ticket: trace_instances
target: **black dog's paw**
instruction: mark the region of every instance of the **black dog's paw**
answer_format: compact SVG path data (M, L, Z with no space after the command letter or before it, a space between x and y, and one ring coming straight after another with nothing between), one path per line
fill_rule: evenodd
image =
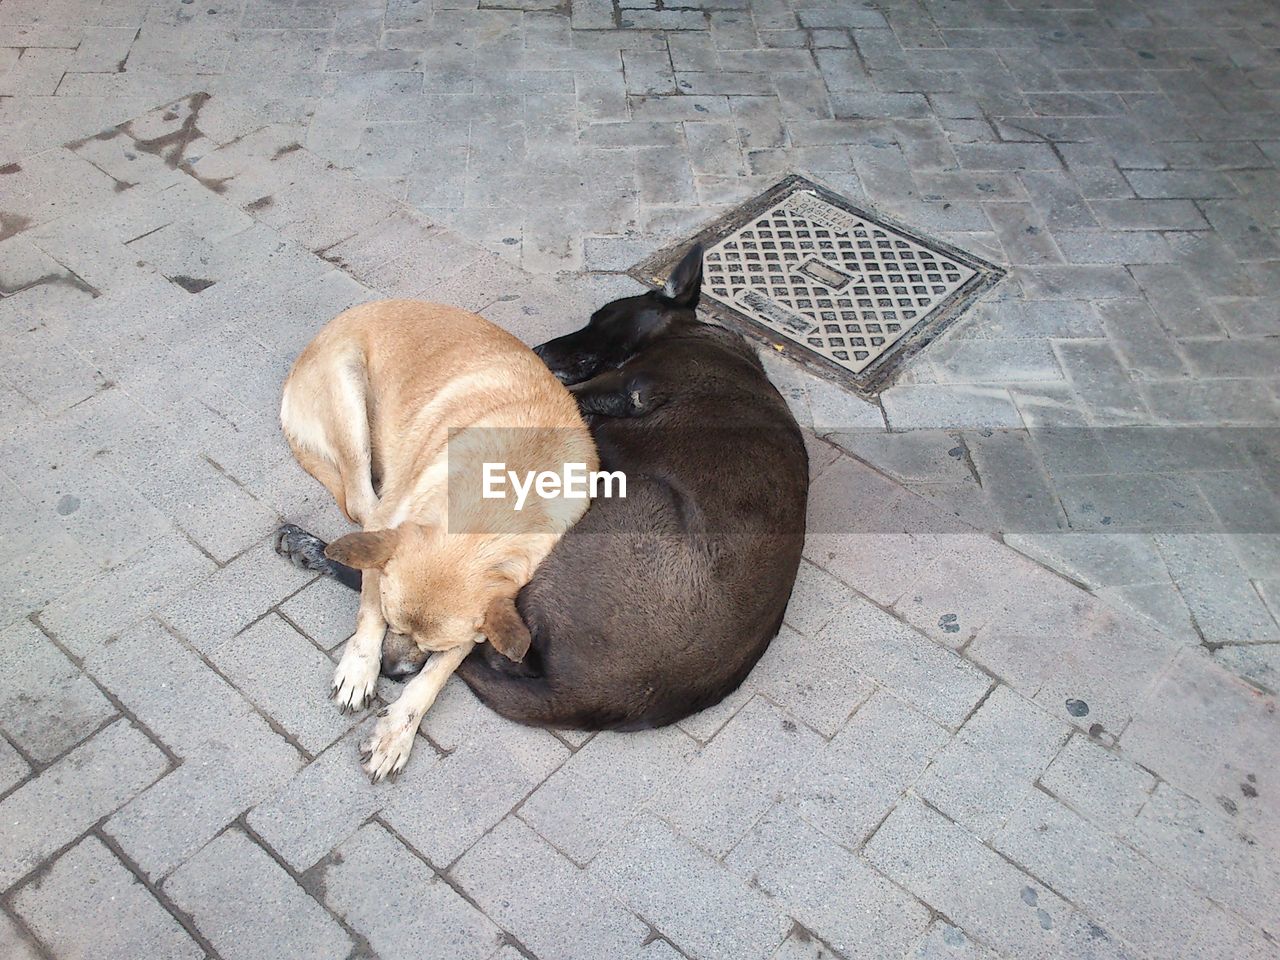
M327 542L293 524L283 524L276 532L274 540L275 551L301 569L316 572L327 572L330 562L323 553Z

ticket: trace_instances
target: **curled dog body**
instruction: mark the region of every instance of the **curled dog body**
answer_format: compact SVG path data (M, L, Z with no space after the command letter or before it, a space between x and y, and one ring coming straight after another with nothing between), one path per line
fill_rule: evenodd
M752 348L736 334L696 319L701 284L701 250L695 247L673 272L666 289L612 302L596 312L585 328L535 348L549 369L571 389L595 437L603 471L619 470L629 478L626 499L599 499L552 550L517 598L516 607L530 634L530 650L519 664L480 646L459 666L458 675L496 712L525 724L588 729L634 729L669 724L718 702L740 685L778 631L792 590L802 551L809 469L802 435L785 402L767 378ZM383 672L404 677L419 667L420 655L390 639L383 656ZM302 553L314 539L300 531L289 549ZM350 572L321 564L322 571L350 580Z
M572 397L525 345L474 313L431 304L393 299L352 308L331 321L302 352L285 382L281 408L282 429L299 464L328 488L347 517L364 528L324 547L325 560L359 574L361 597L356 626L335 673L333 695L344 710L361 709L372 695L387 631L435 659L383 715L367 748L367 769L377 779L404 766L420 719L456 666L479 641L515 662L527 653L531 636L515 609L515 598L559 538L586 511L587 498L529 496L517 511L510 500L482 496L484 464L499 461L534 475L560 469L568 461L593 471L598 464L593 442Z

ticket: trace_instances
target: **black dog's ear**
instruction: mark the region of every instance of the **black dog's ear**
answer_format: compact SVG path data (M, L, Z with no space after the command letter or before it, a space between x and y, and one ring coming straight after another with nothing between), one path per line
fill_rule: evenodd
M691 309L695 308L699 302L703 268L703 248L701 243L695 243L673 269L670 274L663 291L663 296L678 306Z

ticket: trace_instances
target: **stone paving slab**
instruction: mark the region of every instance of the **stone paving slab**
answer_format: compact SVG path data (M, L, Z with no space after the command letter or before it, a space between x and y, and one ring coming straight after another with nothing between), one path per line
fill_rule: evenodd
M1276 28L1253 6L832 4L734 0L672 8L640 3L221 4L10 0L0 18L0 487L11 507L0 521L0 951L6 956L84 956L86 916L101 916L94 955L246 957L949 957L1277 957L1277 658L1279 552L1262 519L1275 511L1277 220ZM346 528L324 494L291 463L274 423L279 381L314 329L345 306L382 295L430 296L479 310L531 343L575 327L602 301L639 288L622 271L793 171L1011 268L1011 277L871 404L768 356L768 369L807 429L815 484L806 559L783 633L745 685L722 705L661 732L585 735L513 728L450 683L399 783L369 786L354 755L368 717L341 718L324 699L326 671L349 628L355 597L278 562L268 538L281 518L336 536ZM1124 429L1172 426L1178 442L1139 444Z

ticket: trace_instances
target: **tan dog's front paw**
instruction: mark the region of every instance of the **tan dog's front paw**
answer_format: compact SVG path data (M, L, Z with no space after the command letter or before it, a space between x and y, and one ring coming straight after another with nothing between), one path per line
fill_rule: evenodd
M404 767L409 757L421 719L420 715L409 712L394 704L381 712L371 737L361 744L361 756L364 771L369 774L371 782L376 783L388 776L394 776Z
M349 651L344 653L336 669L331 695L343 713L358 711L364 708L374 693L378 674L378 660L355 655Z

